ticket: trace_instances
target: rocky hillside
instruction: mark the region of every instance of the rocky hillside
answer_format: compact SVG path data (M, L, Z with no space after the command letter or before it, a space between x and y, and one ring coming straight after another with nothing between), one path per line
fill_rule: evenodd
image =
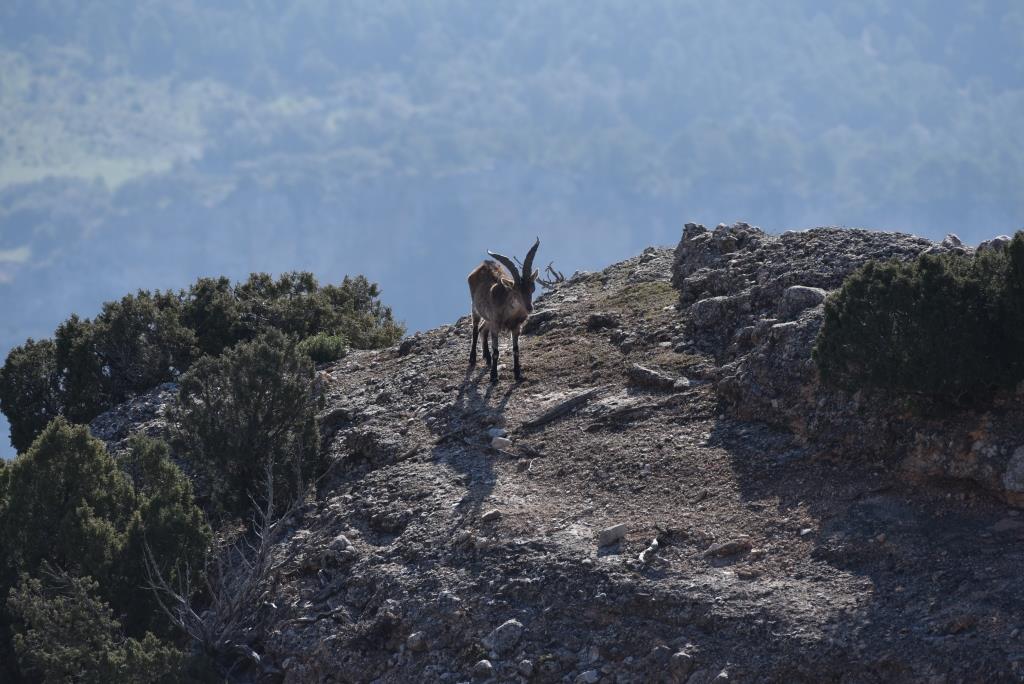
M515 385L508 367L493 386L484 367L466 368L471 335L468 319L408 338L392 349L355 353L320 372L326 405L320 424L333 465L317 497L278 528L274 551L284 561L276 588L264 605L266 630L253 632L248 677L259 681L311 682L504 681L554 682L867 681L1003 681L1024 678L1024 593L1020 577L1024 519L1011 505L1024 478L1013 475L1024 460L1020 398L1009 398L987 414L931 423L888 413L888 404L819 387L809 355L825 294L868 257L910 258L924 250L964 248L901 235L824 229L773 237L740 223L711 230L689 224L678 249L652 249L598 273L578 274L540 299L521 344L525 381ZM165 386L94 421L92 431L113 445L136 429L160 435L174 386Z

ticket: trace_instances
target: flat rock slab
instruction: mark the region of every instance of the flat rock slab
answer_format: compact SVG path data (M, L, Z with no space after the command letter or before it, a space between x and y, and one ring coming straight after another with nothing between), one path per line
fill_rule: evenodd
M637 364L633 364L627 368L627 375L632 384L664 390L669 390L674 389L676 383L679 378L671 376L665 373Z
M619 541L625 537L627 530L626 524L622 523L601 530L598 534L598 546L607 546Z

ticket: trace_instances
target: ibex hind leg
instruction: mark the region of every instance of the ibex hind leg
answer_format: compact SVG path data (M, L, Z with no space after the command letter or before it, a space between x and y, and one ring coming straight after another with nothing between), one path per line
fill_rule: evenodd
M497 370L499 357L499 336L497 330L492 330L490 333L490 338L493 345L491 364L490 381L495 384L498 380L498 374Z
M472 367L476 366L477 356L476 354L479 330L480 326L480 317L474 312L472 315L472 324L473 328L472 333L472 343L471 352L469 358L469 366ZM487 341L485 336L484 341L484 357L489 359L489 354L487 348Z

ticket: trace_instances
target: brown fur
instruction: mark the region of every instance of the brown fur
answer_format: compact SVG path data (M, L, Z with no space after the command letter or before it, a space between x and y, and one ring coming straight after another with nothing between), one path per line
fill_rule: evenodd
M519 332L529 314L522 293L514 286L514 282L502 268L494 261L486 260L470 273L468 280L472 301L472 311L490 326L495 332Z
M532 293L536 272L528 275L529 280L518 286L513 278L495 261L486 260L469 274L468 282L472 300L473 328L473 343L470 359L471 366L476 363L476 347L478 334L484 334L484 356L491 368L491 382L497 381L498 342L500 333L506 332L511 334L514 363L514 372L517 380L521 378L518 349L518 339L522 328L532 310ZM488 343L488 337L493 347L493 354Z

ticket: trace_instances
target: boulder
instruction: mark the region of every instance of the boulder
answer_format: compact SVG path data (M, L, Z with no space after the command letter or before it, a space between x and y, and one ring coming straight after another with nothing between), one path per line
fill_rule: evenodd
M625 537L627 530L626 524L622 523L601 530L598 535L598 546L607 546L619 541Z
M1012 240L1011 236L1005 235L1000 235L988 240L981 242L976 249L976 253L979 253L1004 251Z
M483 645L490 650L499 654L503 654L514 648L519 641L524 631L524 626L518 620L510 619L496 628L486 637L482 641Z
M784 291L779 306L778 316L784 320L792 320L798 316L807 309L817 306L823 302L827 294L825 290L821 288L798 285L788 287Z

